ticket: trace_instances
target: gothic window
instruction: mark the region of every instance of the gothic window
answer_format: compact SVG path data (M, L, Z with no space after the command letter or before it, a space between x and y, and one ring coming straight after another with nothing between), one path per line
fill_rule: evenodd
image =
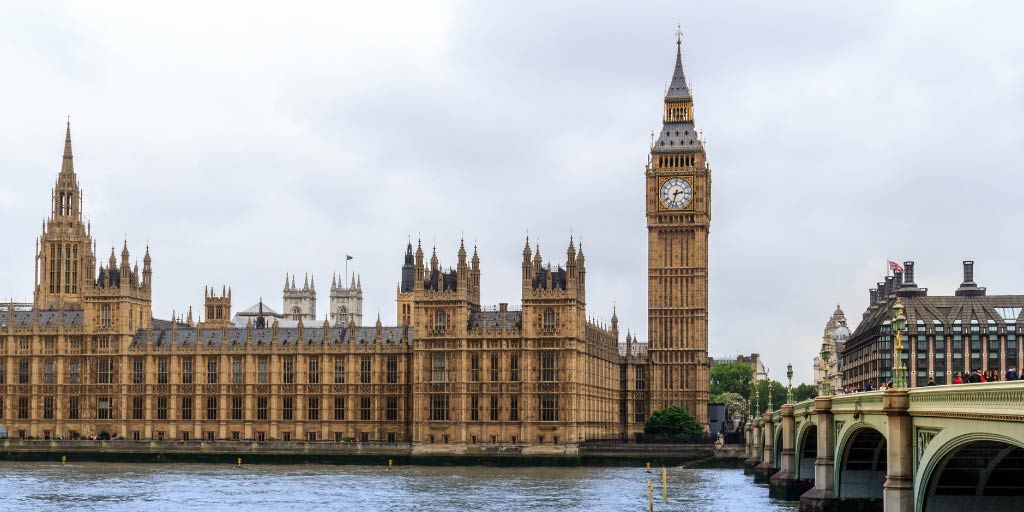
M182 384L193 384L193 361L191 357L185 357L181 359L181 380Z
M56 380L55 373L55 361L52 359L48 359L44 361L44 384L55 384Z
M293 320L297 321L301 319L302 314L301 313L301 309L298 307L294 307L292 310L292 320Z
M237 356L232 358L231 365L232 363L232 384L242 384L244 381L244 362L242 356Z
M480 359L479 354L471 354L471 373L470 377L473 382L477 382L480 381Z
M111 307L108 303L101 306L101 326L105 328L111 328Z
M398 397L394 396L388 396L386 400L386 421L398 421Z
M218 384L218 361L212 358L216 356L209 356L211 357L207 362L207 384Z
M157 378L158 376L157 384L168 384L169 361L167 357L162 357L157 360Z
M112 419L113 413L113 400L109 397L99 397L97 400L97 419L106 420Z
M500 375L499 356L496 354L492 354L490 357L490 380L493 382L500 380Z
M307 363L307 376L309 384L320 384L320 359L316 356L309 356Z
M470 403L470 421L479 421L479 395L472 395Z
M367 396L362 396L364 397L360 397L360 419L364 421L369 421L371 418L371 398Z
M79 411L79 397L73 396L69 397L68 404L68 419L76 420L79 419L80 414ZM2 410L1 406L0 410Z
M287 356L282 359L282 382L285 384L295 384L295 360L293 356Z
M217 397L213 396L207 397L206 410L206 420L216 420L218 411L218 401Z
M164 420L168 419L167 409L168 399L166 396L157 397L156 419L160 420Z
M645 367L637 366L635 369L635 389L641 391L645 389Z
M360 362L360 383L365 384L371 383L371 356L362 356Z
M269 364L269 360L268 356L260 356L257 361L257 384L265 384L269 383L269 373L268 368Z
M437 311L435 314L435 328L440 330L446 328L447 324L447 316L445 311Z
M499 397L496 395L490 395L490 421L499 421L499 415L500 411L499 406Z
M546 331L553 331L556 326L555 313L553 308L545 308L543 315L543 329Z
M18 397L18 419L28 419L29 415L29 397Z
M557 357L557 353L548 351L541 354L540 375L540 381L549 382L557 380L558 376Z
M132 397L132 418L136 420L140 420L144 418L144 401L143 397Z
M334 384L345 384L345 371L344 356L340 355L334 357Z
M307 400L307 419L311 421L318 421L320 418L320 396L310 396Z
M260 396L256 398L256 420L268 420L268 398L265 396Z
M113 375L113 361L109 358L100 358L98 362L98 384L110 384L114 382Z
M431 396L431 421L449 421L449 396L446 394L435 394Z
M48 396L43 398L43 419L54 419L54 397Z
M144 384L144 361L142 357L137 357L133 358L132 365L132 384Z
M448 382L448 361L445 352L433 352L431 355L431 382Z
M510 357L510 369L509 367L510 375L509 373L510 380L514 382L519 381L519 354L512 354Z
M18 369L18 384L28 384L30 381L30 362L28 358L23 358L19 360Z
M509 421L519 421L519 397L516 395L509 395Z
M550 421L548 422L558 421L558 395L546 394L540 396L540 421Z
M389 384L396 384L398 381L398 360L397 356L388 356L386 362L386 382Z
M345 419L345 396L334 396L334 420L341 421Z
M193 417L193 401L192 397L188 396L181 397L181 420L191 420Z

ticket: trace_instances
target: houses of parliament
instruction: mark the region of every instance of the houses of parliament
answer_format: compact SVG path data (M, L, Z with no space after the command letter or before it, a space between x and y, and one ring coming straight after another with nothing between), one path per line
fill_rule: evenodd
M153 318L152 295L162 280L147 246L140 266L132 264L128 243L101 260L89 227L83 220L83 201L73 159L70 124L47 218L37 243L33 303L0 305L0 426L6 426L11 437L159 440L344 441L408 443L423 452L454 450L474 444L512 445L536 452L568 450L588 440L630 440L641 434L650 412L672 405L684 406L707 425L707 278L711 180L703 143L694 127L693 102L682 64L679 37L672 81L664 98L663 125L642 175L647 190L644 204L649 236L648 254L649 342L640 344L629 332L623 337L614 313L608 326L589 321L586 305L587 266L583 248L570 239L562 252L546 261L528 238L522 252L520 305L481 305L481 256L460 243L454 265L443 267L435 249L428 257L419 243L409 243L396 259L396 272L401 262L395 325L362 326L361 282L347 290L358 293L358 315L330 313L325 321L289 309L277 315L261 302L233 319L231 291L205 291L203 320ZM286 282L286 299L302 289Z

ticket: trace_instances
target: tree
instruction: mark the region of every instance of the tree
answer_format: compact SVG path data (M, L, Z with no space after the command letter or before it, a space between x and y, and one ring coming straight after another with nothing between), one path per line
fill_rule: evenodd
M648 419L644 428L644 433L656 439L671 441L694 441L705 437L703 428L696 418L685 409L677 406L673 406L654 412Z
M772 381L772 385L771 402L773 409L777 409L786 403L786 387L777 381ZM767 411L769 402L768 397L768 380L762 380L757 383L758 398L757 396L759 408L756 412L758 416ZM755 397L753 391L749 395L750 404L755 404Z
M753 378L753 371L747 364L741 363L727 363L729 364L716 365L711 368L711 377L710 394L715 395L723 393L735 393L745 397L752 393L751 382Z
M800 402L817 396L817 390L815 386L810 384L803 383L793 388L793 396L794 402Z

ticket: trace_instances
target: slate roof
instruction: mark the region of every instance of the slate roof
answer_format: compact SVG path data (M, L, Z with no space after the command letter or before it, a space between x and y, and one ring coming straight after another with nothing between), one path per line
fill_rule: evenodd
M84 319L84 313L79 310L64 310L63 317L64 328L82 328ZM60 319L60 313L55 310L42 310L38 312L39 320L39 324L41 328L56 328ZM16 328L22 328L31 327L33 322L33 311L15 311L13 314L13 326ZM6 326L10 322L8 310L4 309L0 311L0 325Z
M475 311L470 314L468 324L469 330L517 330L522 328L522 311Z
M329 344L337 345L353 343L362 345L373 344L376 338L376 327L329 327L327 331ZM309 327L303 329L301 340L298 328L278 328L278 338L275 343L279 346L318 345L323 343L324 327ZM247 329L230 328L225 330L219 329L203 329L200 341L204 347L232 346L245 344ZM199 335L199 330L195 328L178 328L174 342L176 347L194 346ZM402 327L382 327L381 344L402 344ZM252 344L256 346L265 346L274 343L272 329L252 329ZM153 346L164 346L172 342L172 329L152 329ZM140 329L133 337L133 345L144 347L148 341L149 331ZM413 328L408 328L408 341L413 339Z

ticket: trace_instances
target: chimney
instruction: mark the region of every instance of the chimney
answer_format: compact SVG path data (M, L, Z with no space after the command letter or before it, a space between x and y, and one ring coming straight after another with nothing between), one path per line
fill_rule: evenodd
M895 288L894 283L894 276L887 276L885 279L885 295L883 296L883 300L887 299L894 291Z
M878 300L878 290L874 288L870 289L869 290L869 307L874 306Z
M915 286L914 277L914 261L904 261L905 277L905 284L908 286Z
M884 299L886 295L885 292L885 282L877 282L876 285L876 296L877 304L881 304L885 302Z
M893 277L894 281L894 291L899 288L902 287L903 283L904 272L901 270L896 270Z
M508 303L499 303L499 311L504 313L508 311Z
M963 261L963 270L964 280L954 294L957 296L981 296L985 295L986 288L978 287L974 280L973 269L974 261Z

